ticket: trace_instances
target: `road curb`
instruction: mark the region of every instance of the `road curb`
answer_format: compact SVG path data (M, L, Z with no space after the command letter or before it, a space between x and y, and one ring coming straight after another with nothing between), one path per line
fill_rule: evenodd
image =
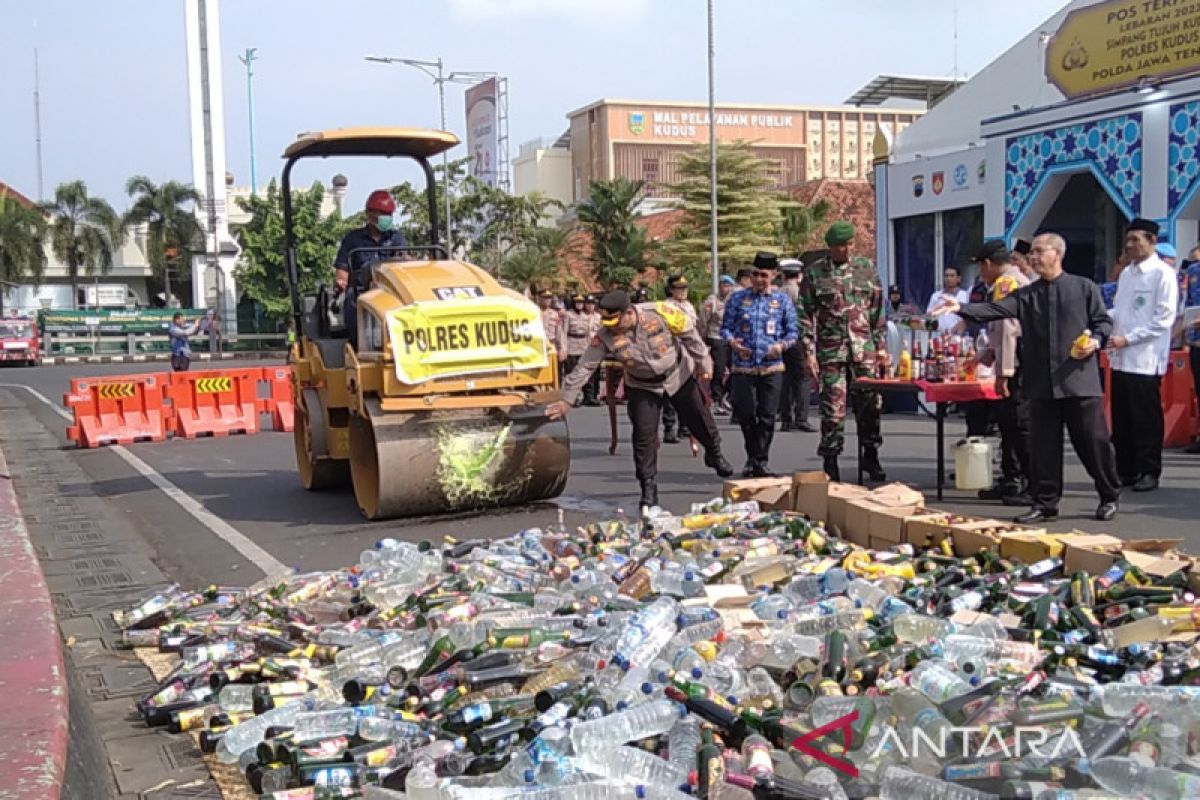
M7 591L0 593L0 639L7 645L0 649L0 689L3 693L3 712L0 716L0 797L16 800L52 800L60 795L67 756L69 733L68 692L57 622L42 569L29 538L4 455L0 449L0 578Z
M39 363L43 366L86 364L112 364L158 362L169 362L170 353L155 353L153 354L86 356L63 356L43 357ZM192 361L197 362L239 360L256 360L285 359L288 354L286 350L273 351L231 352L214 354L206 353L193 354Z

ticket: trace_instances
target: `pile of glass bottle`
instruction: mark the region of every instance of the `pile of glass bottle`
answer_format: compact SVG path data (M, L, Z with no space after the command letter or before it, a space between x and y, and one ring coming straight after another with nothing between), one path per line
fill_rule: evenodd
M952 800L988 798L1200 798L1200 650L1184 635L1200 628L1200 609L1183 572L1153 580L1123 560L1102 575L1064 574L1061 558L1019 565L987 552L956 558L948 543L923 553L903 544L885 552L859 549L794 513L760 513L756 504L711 502L684 515L597 522L576 531L528 529L506 539L411 543L385 538L346 570L270 576L248 588L164 589L116 617L128 645L179 654L178 666L137 707L148 724L197 733L201 749L243 770L253 790L275 800L350 798L585 800L616 798L849 798ZM1143 641L1117 643L1113 632L1135 621L1146 633Z

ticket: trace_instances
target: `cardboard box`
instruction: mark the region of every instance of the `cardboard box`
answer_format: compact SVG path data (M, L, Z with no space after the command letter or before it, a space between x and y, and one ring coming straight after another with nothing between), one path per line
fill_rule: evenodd
M1142 552L1129 547L1139 543L1131 541L1122 551L1122 557L1131 564L1139 568L1152 578L1162 578L1191 567L1191 562L1173 554L1158 552Z
M1121 539L1107 534L1091 534L1077 531L1060 537L1065 546L1063 558L1064 562L1064 573L1068 575L1082 571L1094 576L1101 575L1109 569L1115 561L1124 543Z
M853 484L832 483L828 484L828 510L826 520L828 526L844 538L848 538L844 533L846 526L846 509L849 501L862 499L870 493L864 488Z
M1061 556L1065 549L1065 545L1057 535L1048 534L1040 530L1007 531L1001 535L1000 547L999 551L1002 558L1015 559L1027 564L1032 564L1044 559Z
M868 546L870 523L870 516L881 508L867 498L863 498L849 500L845 505L844 518L843 537L852 542L864 547Z
M827 521L828 517L830 480L827 474L822 471L795 473L792 478L794 498L794 510L804 514L814 521Z
M943 512L926 509L924 513L906 518L905 524L904 541L912 544L918 549L922 549L936 546L950 534L949 521L952 515L948 512Z
M997 549L1000 541L1000 536L992 531L1008 527L1007 523L987 519L953 524L950 528L955 554L960 557L965 557L973 555L983 550Z
M763 511L791 510L793 505L792 498L792 479L785 478L765 478L731 479L724 482L723 497L733 502L757 501Z
M897 508L902 507L914 506L923 508L925 504L925 499L922 493L902 483L897 482L878 487L870 493L871 499L878 504Z
M874 509L870 515L868 534L872 541L884 541L888 543L885 548L908 541L905 537L907 527L909 520L918 520L924 518L923 509L916 506L898 507L883 507Z

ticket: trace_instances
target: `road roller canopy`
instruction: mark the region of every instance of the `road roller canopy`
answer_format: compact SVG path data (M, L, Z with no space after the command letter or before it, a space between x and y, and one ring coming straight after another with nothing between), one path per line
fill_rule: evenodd
M332 129L327 131L303 133L282 153L284 158L359 156L429 158L450 149L459 144L459 138L451 132L421 128L393 127L357 127Z

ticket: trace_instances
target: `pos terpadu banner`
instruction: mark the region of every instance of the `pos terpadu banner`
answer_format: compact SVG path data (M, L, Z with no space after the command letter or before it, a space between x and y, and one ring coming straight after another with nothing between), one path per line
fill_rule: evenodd
M541 369L548 363L546 343L539 309L526 301L500 296L416 303L388 312L387 322L397 377L403 383L414 385L438 378L461 377L511 369Z

